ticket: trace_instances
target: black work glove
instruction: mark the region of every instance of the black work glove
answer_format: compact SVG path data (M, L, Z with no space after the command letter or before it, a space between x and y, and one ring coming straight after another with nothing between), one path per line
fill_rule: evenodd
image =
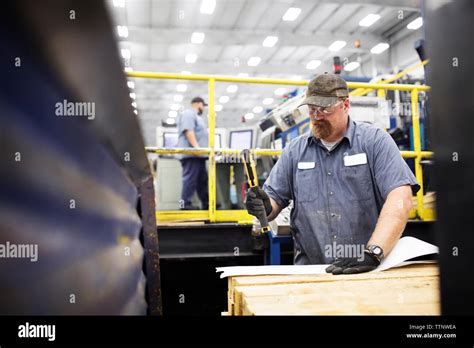
M246 199L246 203L245 203L248 213L254 216L258 217L264 215L269 216L272 210L270 199L265 191L259 187L249 188L247 192Z
M326 273L331 273L335 275L342 274L352 274L368 272L373 270L378 267L380 263L375 257L368 253L364 251L364 257L362 261L360 261L356 258L344 258L334 261L330 266L326 268Z

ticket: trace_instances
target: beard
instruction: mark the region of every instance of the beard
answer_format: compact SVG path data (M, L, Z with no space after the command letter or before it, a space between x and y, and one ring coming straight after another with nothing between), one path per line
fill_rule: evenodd
M317 121L314 121L312 124L311 131L314 136L318 139L324 139L330 136L333 132L333 128L331 124L326 120L321 120Z

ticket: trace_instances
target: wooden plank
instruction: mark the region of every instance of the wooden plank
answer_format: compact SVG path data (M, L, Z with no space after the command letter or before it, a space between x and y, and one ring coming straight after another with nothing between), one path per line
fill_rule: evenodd
M245 315L436 315L440 315L439 284L438 277L421 277L417 278L411 278L406 281L391 279L359 282L355 285L353 281L330 283L317 283L286 285L267 285L260 287L249 287L247 291L243 291L243 307L241 313Z
M234 315L234 280L236 280L231 277L229 277L228 280L228 315L230 316Z
M347 290L348 283L351 289L355 289L354 294L358 294L357 289L362 288L366 289L370 286L383 294L390 293L390 298L385 307L378 305L375 311L381 314L395 310L393 303L393 294L396 293L397 299L412 295L406 295L406 289L414 290L417 295L417 288L425 281L430 285L431 297L425 297L430 303L414 304L409 309L401 307L401 313L413 311L417 308L423 314L423 309L433 314L439 313L439 302L433 301L433 296L439 297L439 292L437 284L439 276L439 271L436 264L423 264L419 265L411 265L382 272L335 276L331 274L310 275L264 276L252 276L228 277L228 287L229 315L253 314L255 310L267 313L266 307L272 307L271 303L282 303L279 298L300 297L303 301L305 297L320 293L325 294L337 294L344 288L345 297L351 291ZM332 312L326 305L319 305L319 312L314 313L314 309L309 310L313 314ZM286 308L273 307L270 311L284 311L289 310L293 313L292 307ZM353 309L353 305L348 305L344 308L350 311L355 311L354 314L361 314ZM361 307L371 311L372 306L366 305ZM341 312L333 307L332 311ZM340 303L344 303L342 298Z
M229 288L228 295L229 311L230 315L242 315L242 287L248 287L264 285L291 284L297 284L341 281L342 280L351 280L360 281L374 279L401 278L407 278L425 276L439 276L439 268L434 264L417 264L398 268L391 269L383 272L366 273L351 275L341 275L335 276L331 274L303 275L288 275L276 276L272 275L260 276L245 276L229 277L228 284Z
M308 282L331 281L337 281L343 278L346 279L362 280L367 279L377 279L403 277L416 277L422 275L439 275L439 270L435 263L431 264L415 264L402 267L394 268L381 272L374 272L349 275L341 275L335 276L331 274L296 275L270 275L248 276L244 276L228 277L232 278L232 282L228 283L232 286L238 286L259 285L268 284Z

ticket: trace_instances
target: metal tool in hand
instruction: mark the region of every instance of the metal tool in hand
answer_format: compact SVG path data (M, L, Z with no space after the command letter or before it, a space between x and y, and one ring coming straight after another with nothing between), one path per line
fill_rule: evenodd
M258 180L255 162L251 153L250 149L244 149L241 153L244 159L244 165L250 189L257 193L258 184ZM267 215L266 215L265 210L261 216L257 216L261 226L261 233L265 233L270 231L270 227L269 227Z

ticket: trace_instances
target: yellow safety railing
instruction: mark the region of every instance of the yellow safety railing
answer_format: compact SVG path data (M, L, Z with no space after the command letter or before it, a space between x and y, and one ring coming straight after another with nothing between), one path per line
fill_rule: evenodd
M157 154L204 154L209 155L209 167L208 171L209 183L209 211L157 211L157 222L184 220L201 220L205 219L211 222L228 222L249 223L253 222L253 217L248 214L246 210L216 210L216 167L215 156L220 154L227 155L239 155L241 151L229 149L215 149L214 139L215 135L215 82L263 84L282 85L307 86L309 81L297 81L280 79L250 78L214 75L188 75L169 73L133 71L125 73L130 77L141 78L208 81L209 107L209 139L208 148L175 148L171 149L165 148L147 147L146 151ZM421 140L418 104L418 91L429 91L430 86L401 84L348 82L348 87L352 89L377 90L394 90L411 91L413 132L414 138L414 151L401 151L401 155L406 158L415 158L415 175L421 187L417 194L417 208L411 212L410 218L417 217L422 220L433 220L435 216L434 210L423 207L423 180L421 162L422 158L429 158L433 156L433 152L427 151L421 151ZM266 149L252 149L252 154L260 156L275 156L280 155L282 151Z
M409 73L412 72L417 69L420 68L429 63L429 60L425 60L412 66L398 73L389 79L377 81L373 81L372 83L391 83L403 77ZM351 91L350 95L353 96L363 96L370 92L373 88L360 88L355 90ZM378 89L376 94L380 97L385 97L385 94L383 89Z

